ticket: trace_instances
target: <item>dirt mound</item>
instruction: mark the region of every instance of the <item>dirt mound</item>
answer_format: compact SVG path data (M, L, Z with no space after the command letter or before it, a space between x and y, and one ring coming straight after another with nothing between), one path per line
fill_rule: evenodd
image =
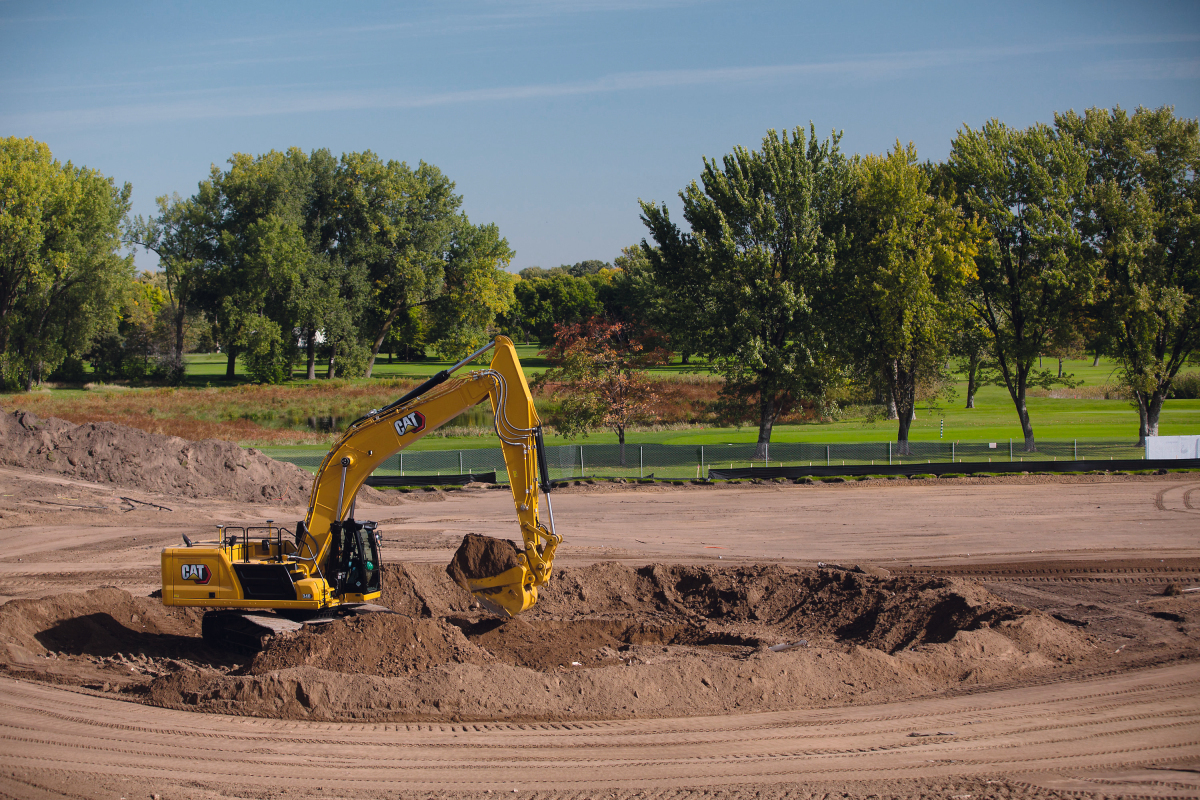
M266 649L254 658L249 671L255 675L264 675L278 670L306 666L339 673L390 676L403 675L445 664L484 663L488 660L479 649L470 643L459 628L439 620L416 619L400 614L375 613L308 626L292 636L274 638Z
M632 646L679 644L703 645L711 643L703 630L683 625L656 625L651 623L588 619L568 621L556 620L529 620L520 617L510 620L451 620L460 626L470 641L501 662L545 672L581 667L594 667L624 665L631 658ZM759 643L752 641L751 649Z
M777 566L724 568L651 565L637 570L610 563L561 570L532 611L505 621L474 609L471 597L435 564L388 567L383 600L397 611L331 621L278 637L250 662L207 650L199 638L199 611L165 607L112 588L33 601L13 601L0 608L0 641L6 670L41 679L108 689L131 699L177 708L294 719L353 720L560 720L689 715L795 709L858 702L883 702L961 687L986 685L1024 675L1050 676L1096 652L1081 632L1040 612L1007 603L974 584L958 579L876 577L833 570L797 570Z
M195 442L105 422L79 425L56 418L41 419L26 410L0 414L0 463L37 471L57 473L89 481L115 484L150 492L200 498L217 498L247 502L278 502L286 504L305 504L308 499L313 477L292 464L276 461L255 450L217 439ZM389 502L384 494L363 486L361 497L372 502Z
M133 685L173 668L191 669L202 663L226 670L233 665L226 654L208 648L199 637L201 613L198 609L167 609L156 598L134 597L122 590L105 586L80 594L66 594L38 600L12 600L0 607L0 669L15 675L59 683L120 686Z
M574 719L725 713L879 701L1010 679L1016 674L1054 670L1085 655L1091 647L1079 632L1038 612L1008 604L975 585L962 580L883 578L831 570L801 571L776 566L727 568L650 566L636 570L612 563L561 570L532 611L505 622L470 609L469 596L428 564L389 569L385 601L413 616L378 615L334 623L276 641L243 675L211 675L199 686L170 694L179 677L158 678L148 696L157 703L215 711L317 719L475 720Z
M468 588L467 579L481 579L498 575L521 564L521 550L511 541L474 534L466 534L446 570L451 579L464 588Z

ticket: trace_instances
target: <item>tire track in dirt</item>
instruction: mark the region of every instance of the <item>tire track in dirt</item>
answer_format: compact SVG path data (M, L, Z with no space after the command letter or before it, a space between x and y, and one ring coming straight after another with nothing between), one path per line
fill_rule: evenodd
M0 769L14 776L46 770L103 774L109 781L153 779L173 796L188 796L188 781L210 782L248 792L322 785L326 791L469 790L509 786L553 791L660 789L801 780L862 780L1108 769L1179 758L1200 758L1200 678L1189 664L1072 683L1021 688L958 698L920 700L879 707L856 707L725 717L717 727L712 719L651 720L568 725L441 725L367 724L294 723L203 715L138 706L84 693L3 679ZM915 731L936 734L938 729L958 735L909 737Z
M1186 514L1197 510L1191 504L1189 500L1191 493L1200 489L1200 485L1191 485L1184 484L1164 488L1155 493L1155 504L1157 509L1161 511L1173 511ZM1183 508L1176 507L1173 494L1178 491ZM1169 492L1173 496L1168 498ZM1167 500L1171 501L1169 506Z
M310 723L253 717L225 717L238 726L277 730L312 729L314 737L288 738L273 736L273 740L304 744L322 740L319 736L367 731L387 733L411 732L433 734L522 732L527 734L552 733L556 737L590 737L595 730L603 737L615 726L626 727L628 723L617 722L549 723L492 723L482 722L463 724L417 723L374 723L370 724ZM183 737L256 739L260 734L206 733L187 728L164 730L135 725L100 721L85 714L92 706L86 701L72 705L65 696L55 707L31 709L0 702L0 708L9 708L14 714L32 713L70 723L88 724L129 733L160 734ZM756 733L756 739L770 738L761 733L781 728L799 729L824 725L825 721L794 720L790 712L776 713L742 715L737 726L700 727L695 723L704 717L680 722L690 734L724 734L714 741L726 741L734 734L744 732ZM1092 694L1073 694L1069 701L1051 701L1069 707L1073 703L1111 698L1122 698L1114 702L1090 705L1093 711L1107 711L1130 703L1134 694L1153 695L1164 690L1200 692L1200 677L1185 680L1156 684L1153 688L1097 692ZM958 705L957 712L961 714L989 713L994 722L1020 715L1029 706L1048 707L1046 702L1039 700L1034 702L989 703L985 705ZM861 722L873 724L920 719L924 716L940 718L941 712L888 714L859 718ZM61 692L109 700L105 695L90 690L64 687ZM1078 683L1079 677L1074 676L1043 682L1042 688L1062 683ZM1123 671L1113 670L1084 678L1090 680L1109 678ZM911 724L897 728L876 730L880 732L903 732L912 730ZM660 729L667 729L672 720L656 720ZM63 710L71 706L81 713L68 714ZM626 731L625 739L638 736L638 732ZM793 733L789 736L804 738L803 734ZM478 747L491 747L490 743L480 743ZM819 713L824 714L831 709L822 709Z

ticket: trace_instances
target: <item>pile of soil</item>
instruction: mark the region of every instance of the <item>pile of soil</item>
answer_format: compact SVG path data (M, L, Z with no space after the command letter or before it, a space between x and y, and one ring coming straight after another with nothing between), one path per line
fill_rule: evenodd
M278 462L253 449L246 450L233 443L213 439L195 442L106 422L78 424L55 418L41 419L26 410L0 414L0 463L25 469L60 474L88 481L108 483L154 493L199 498L217 498L246 502L307 503L313 476L291 464ZM364 486L359 496L372 502L381 502L384 494Z
M300 666L307 666L338 673L375 675L383 677L401 676L417 671L426 671L445 664L484 663L488 661L479 649L470 643L459 628L441 620L414 618L399 614L372 613L318 625L311 625L292 636L278 638L264 651L255 657L249 668L249 674L261 676Z
M447 574L459 585L469 590L468 579L478 580L498 575L508 570L521 565L521 551L514 542L475 534L466 534L446 569Z
M475 609L471 596L433 564L386 567L384 601L396 611L334 620L277 637L251 661L208 651L199 639L199 612L171 609L112 588L0 606L0 640L5 646L5 668L31 677L109 689L129 699L176 708L292 719L429 721L486 720L564 720L717 714L877 702L1059 673L1096 653L1084 632L1033 610L1009 603L962 579L879 577L837 570L798 570L777 566L724 568L652 565L638 569L606 563L560 570L532 611L504 621Z
M130 687L175 670L192 670L202 665L213 671L228 670L233 664L225 654L207 647L198 637L202 610L164 607L159 599L133 596L120 589L105 587L78 594L64 594L38 600L12 600L0 607L0 669L11 675L59 683L113 688Z

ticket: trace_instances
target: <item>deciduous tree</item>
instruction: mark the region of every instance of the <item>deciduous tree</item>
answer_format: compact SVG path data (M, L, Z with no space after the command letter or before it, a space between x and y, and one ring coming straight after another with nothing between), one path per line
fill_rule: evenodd
M757 402L759 458L765 455L775 421L806 398L824 404L840 369L830 330L832 299L821 296L830 291L840 226L838 222L852 187L850 162L838 150L839 134L820 142L811 128L808 136L801 127L782 135L771 129L756 152L740 146L720 161L705 159L701 178L680 193L690 231L680 231L664 205L642 202L642 218L657 246L644 248L657 284L691 319L697 350L708 357L725 377L725 395L739 403Z
M160 213L155 217L134 219L127 234L128 242L156 253L165 279L167 300L172 327L173 347L169 369L171 382L181 381L184 375L185 323L193 309L193 300L199 283L204 280L205 271L214 267L218 230L207 212L210 207L195 197L184 199L176 194L170 197L162 196L155 199Z
M847 215L853 239L838 271L845 296L843 328L857 364L882 374L898 411L898 453L909 455L908 434L915 410L918 384L936 384L944 379L953 332L960 327L962 286L975 274L974 258L980 234L951 203L930 193L930 174L919 165L915 147L897 144L886 156L866 156L857 166L858 180L853 205Z
M584 434L595 428L608 428L616 433L620 447L620 464L625 465L625 434L627 427L648 417L656 394L645 370L669 359L669 353L653 333L637 330L630 323L593 317L583 322L557 325L553 345L542 352L555 366L537 379L537 384L551 387L553 396L562 400L552 415L552 423L559 432L569 437Z
M1089 164L1079 229L1103 266L1103 288L1094 319L1103 326L1104 339L1121 364L1124 381L1131 387L1139 413L1139 444L1158 433L1159 415L1179 370L1200 348L1200 254L1196 242L1200 231L1200 124L1194 119L1178 119L1170 106L1154 110L1139 108L1131 115L1119 107L1110 110L1093 108L1080 115L1073 112L1056 116L1057 128L1085 145Z
M574 325L600 313L602 309L593 283L585 278L572 276L561 270L548 271L547 277L524 278L513 286L514 303L500 322L505 329L524 339L532 336L540 342L548 343L554 340L556 325Z
M70 354L81 354L99 333L115 328L119 316L120 300L133 276L133 256L121 256L121 228L129 207L130 185L118 188L112 179L90 169L56 161L46 145L28 138L0 138L0 382L30 388Z
M1053 372L1036 369L1036 363L1058 330L1071 326L1080 309L1090 301L1096 278L1095 262L1083 249L1076 222L1088 164L1082 148L1070 135L1040 124L1019 131L993 119L977 130L964 126L953 142L948 165L967 215L977 215L988 235L976 257L977 276L967 285L971 304L991 336L992 352L1001 380L1012 398L1023 432L1026 452L1037 449L1025 397L1030 386L1049 386L1070 381L1070 376L1057 379Z

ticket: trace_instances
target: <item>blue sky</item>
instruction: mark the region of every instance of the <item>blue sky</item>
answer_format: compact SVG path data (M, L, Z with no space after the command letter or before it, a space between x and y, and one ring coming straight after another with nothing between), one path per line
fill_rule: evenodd
M766 130L814 123L821 134L842 130L844 151L883 152L897 139L914 142L923 158L944 159L960 125L977 126L993 117L1021 127L1071 108L1174 105L1179 116L1200 117L1200 3L1044 3L720 2L716 0L496 0L338 4L325 2L71 3L0 1L0 135L32 136L48 143L56 155L133 184L134 213L152 214L156 195L192 192L214 163L222 166L231 153L327 147L335 153L371 149L386 159L434 163L455 181L473 222L495 222L517 253L513 269L610 258L644 236L637 200L666 201L677 210L677 192L700 173L702 156L719 157L736 145L757 146Z

